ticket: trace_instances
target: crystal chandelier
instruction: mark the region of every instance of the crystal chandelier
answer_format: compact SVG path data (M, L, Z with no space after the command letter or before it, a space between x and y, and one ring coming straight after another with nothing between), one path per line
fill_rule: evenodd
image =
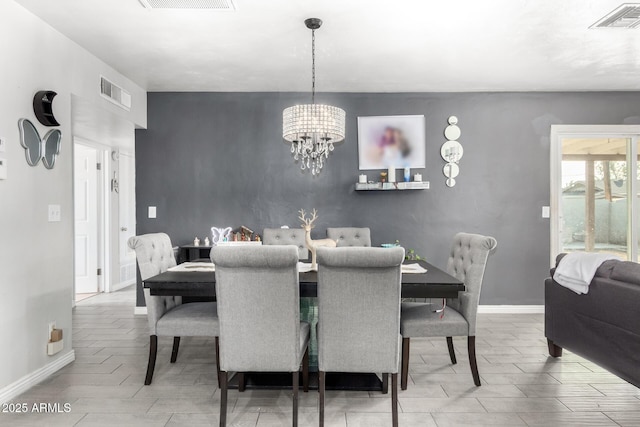
M291 153L295 161L300 161L301 170L310 169L313 176L320 173L328 156L334 149L334 144L345 139L345 111L337 107L319 104L315 104L315 31L323 24L319 18L310 18L304 21L307 28L312 29L312 104L298 105L287 108L283 111L283 138L291 143Z

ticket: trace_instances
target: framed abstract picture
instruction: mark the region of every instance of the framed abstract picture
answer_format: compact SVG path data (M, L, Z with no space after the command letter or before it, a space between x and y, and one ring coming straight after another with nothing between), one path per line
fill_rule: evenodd
M425 168L425 155L426 151L425 144L425 115L406 115L404 116L380 116L358 117L358 138L359 170L387 169L388 167L403 168L407 167L414 168Z

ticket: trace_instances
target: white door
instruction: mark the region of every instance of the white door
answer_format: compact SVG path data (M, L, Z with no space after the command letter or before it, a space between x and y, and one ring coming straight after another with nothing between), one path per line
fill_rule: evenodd
M551 225L552 262L557 253L578 251L611 253L625 260L637 260L639 256L638 236L640 212L640 206L638 202L639 176L638 148L640 144L640 126L552 126L551 179L552 208Z
M124 286L135 282L136 276L135 252L128 247L128 239L135 235L136 222L135 218L136 214L135 209L135 160L133 156L127 153L121 151L119 157L119 224L120 228L119 237L120 269L120 284Z
M75 215L75 293L89 293L98 292L98 230L99 226L98 217L98 197L97 162L98 154L96 149L79 144L74 144L74 193Z

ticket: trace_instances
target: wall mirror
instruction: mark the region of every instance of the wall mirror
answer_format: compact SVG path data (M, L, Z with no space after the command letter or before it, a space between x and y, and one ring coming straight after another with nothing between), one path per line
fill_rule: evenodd
M23 118L19 120L18 124L20 132L20 141L22 146L25 150L26 161L31 166L36 166L42 158L44 167L48 169L53 169L55 164L56 158L59 153L62 136L61 132L57 129L49 131L42 140L37 130L31 121Z

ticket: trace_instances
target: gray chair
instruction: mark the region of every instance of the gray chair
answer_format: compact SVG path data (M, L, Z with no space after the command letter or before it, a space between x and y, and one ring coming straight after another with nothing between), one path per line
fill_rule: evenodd
M216 266L216 292L218 300L218 312L220 323L220 355L221 381L220 426L226 425L228 372L292 372L293 394L293 425L297 426L298 414L298 384L301 361L303 366L303 389L308 392L308 347L310 332L309 323L300 322L298 264L298 250L294 245L284 246L218 246L211 249L211 258Z
M217 366L219 366L218 357L218 343L219 327L216 303L210 302L203 302L182 304L182 296L158 296L150 295L149 289L144 288L144 294L150 333L150 344L148 365L145 381L145 386L151 384L156 361L158 336L174 336L172 353L170 363L176 362L181 336L215 337ZM140 274L142 281L159 274L176 265L174 253L169 236L163 232L131 237L128 241L129 247L135 251Z
M301 260L305 260L309 258L309 252L305 240L305 231L300 228L285 229L281 228L265 228L263 231L263 245L294 245L298 248L299 258Z
M447 264L447 272L465 284L465 292L460 292L457 299L448 299L443 315L434 310L438 307L432 304L407 302L402 304L401 325L401 333L403 338L402 355L402 367L401 386L404 391L407 387L410 345L410 337L446 337L449 352L452 364L457 364L452 336L467 336L469 361L475 386L481 386L476 360L475 348L476 320L480 294L485 269L488 258L497 245L496 239L476 234L459 233L455 236Z
M371 247L371 234L369 228L343 227L339 228L327 228L327 237L337 242L337 247Z
M392 377L392 404L393 426L398 425L397 400L397 376L400 357L400 324L401 266L404 259L404 249L400 247L387 249L379 248L321 248L317 250L318 264L318 351L320 406L320 426L324 423L325 372L366 372L383 374L383 389L387 388L389 372Z

